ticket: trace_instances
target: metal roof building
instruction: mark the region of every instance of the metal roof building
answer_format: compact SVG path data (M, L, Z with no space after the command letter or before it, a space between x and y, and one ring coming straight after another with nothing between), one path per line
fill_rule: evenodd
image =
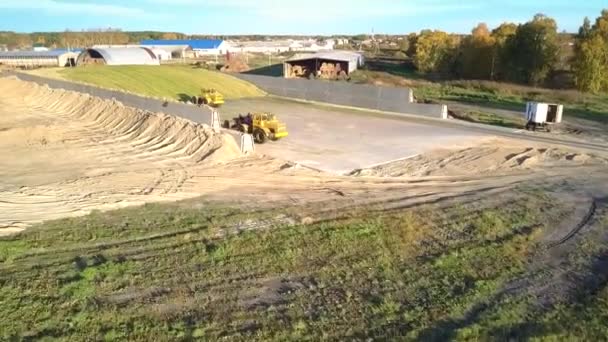
M136 48L130 48L125 47L121 48L91 48L83 51L78 58L78 65L96 64L105 65L160 65L160 62L154 53L150 49L142 47Z
M220 47L224 41L215 39L193 39L191 40L145 40L141 41L140 45L152 45L156 46L165 45L186 45L191 47L194 49L200 49L205 50L212 49L216 49Z
M332 51L328 52L322 52L311 54L297 55L284 61L284 78L308 78L312 76L321 78L332 79L348 75L360 67L364 65L365 61L364 57L361 53L346 51Z
M0 52L0 64L17 67L25 67L29 68L38 67L58 67L75 66L78 56L78 52L65 50L52 50L50 51L16 51Z
M229 51L229 46L227 42L223 40L215 39L193 39L191 40L143 40L140 44L148 47L152 46L158 48L162 46L189 46L196 52L200 55L214 55L223 54Z

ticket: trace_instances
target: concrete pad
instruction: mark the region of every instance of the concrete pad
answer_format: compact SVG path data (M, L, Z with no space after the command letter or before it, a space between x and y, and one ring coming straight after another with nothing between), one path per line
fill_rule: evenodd
M291 161L322 170L337 173L346 173L353 170L415 155L446 146L463 145L489 135L455 127L440 127L384 117L377 113L309 104L268 97L269 98L245 99L227 102L220 110L221 120L229 120L240 113L260 111L272 112L287 124L290 135L285 139L256 146L256 152Z

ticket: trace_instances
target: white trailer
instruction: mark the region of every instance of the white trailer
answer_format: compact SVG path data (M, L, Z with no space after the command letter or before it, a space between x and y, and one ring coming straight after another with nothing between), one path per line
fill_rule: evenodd
M561 123L563 114L563 105L534 102L528 102L526 106L526 129L534 131L539 128L550 131L550 125Z

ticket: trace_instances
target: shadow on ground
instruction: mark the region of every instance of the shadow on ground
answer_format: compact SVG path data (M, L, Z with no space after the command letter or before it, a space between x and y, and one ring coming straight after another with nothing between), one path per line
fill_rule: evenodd
M282 64L276 64L268 66L267 66L250 70L246 72L243 72L244 74L259 75L277 77L282 77L283 75L283 68Z

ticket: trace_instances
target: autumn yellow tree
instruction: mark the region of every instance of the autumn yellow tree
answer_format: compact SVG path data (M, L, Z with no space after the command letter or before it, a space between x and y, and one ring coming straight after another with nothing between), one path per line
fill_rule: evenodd
M416 41L416 53L414 58L414 62L418 70L427 73L446 72L450 67L450 62L452 62L455 55L455 50L459 41L445 32L439 31L423 31Z
M163 33L162 38L164 40L174 40L178 39L177 34L173 33Z

